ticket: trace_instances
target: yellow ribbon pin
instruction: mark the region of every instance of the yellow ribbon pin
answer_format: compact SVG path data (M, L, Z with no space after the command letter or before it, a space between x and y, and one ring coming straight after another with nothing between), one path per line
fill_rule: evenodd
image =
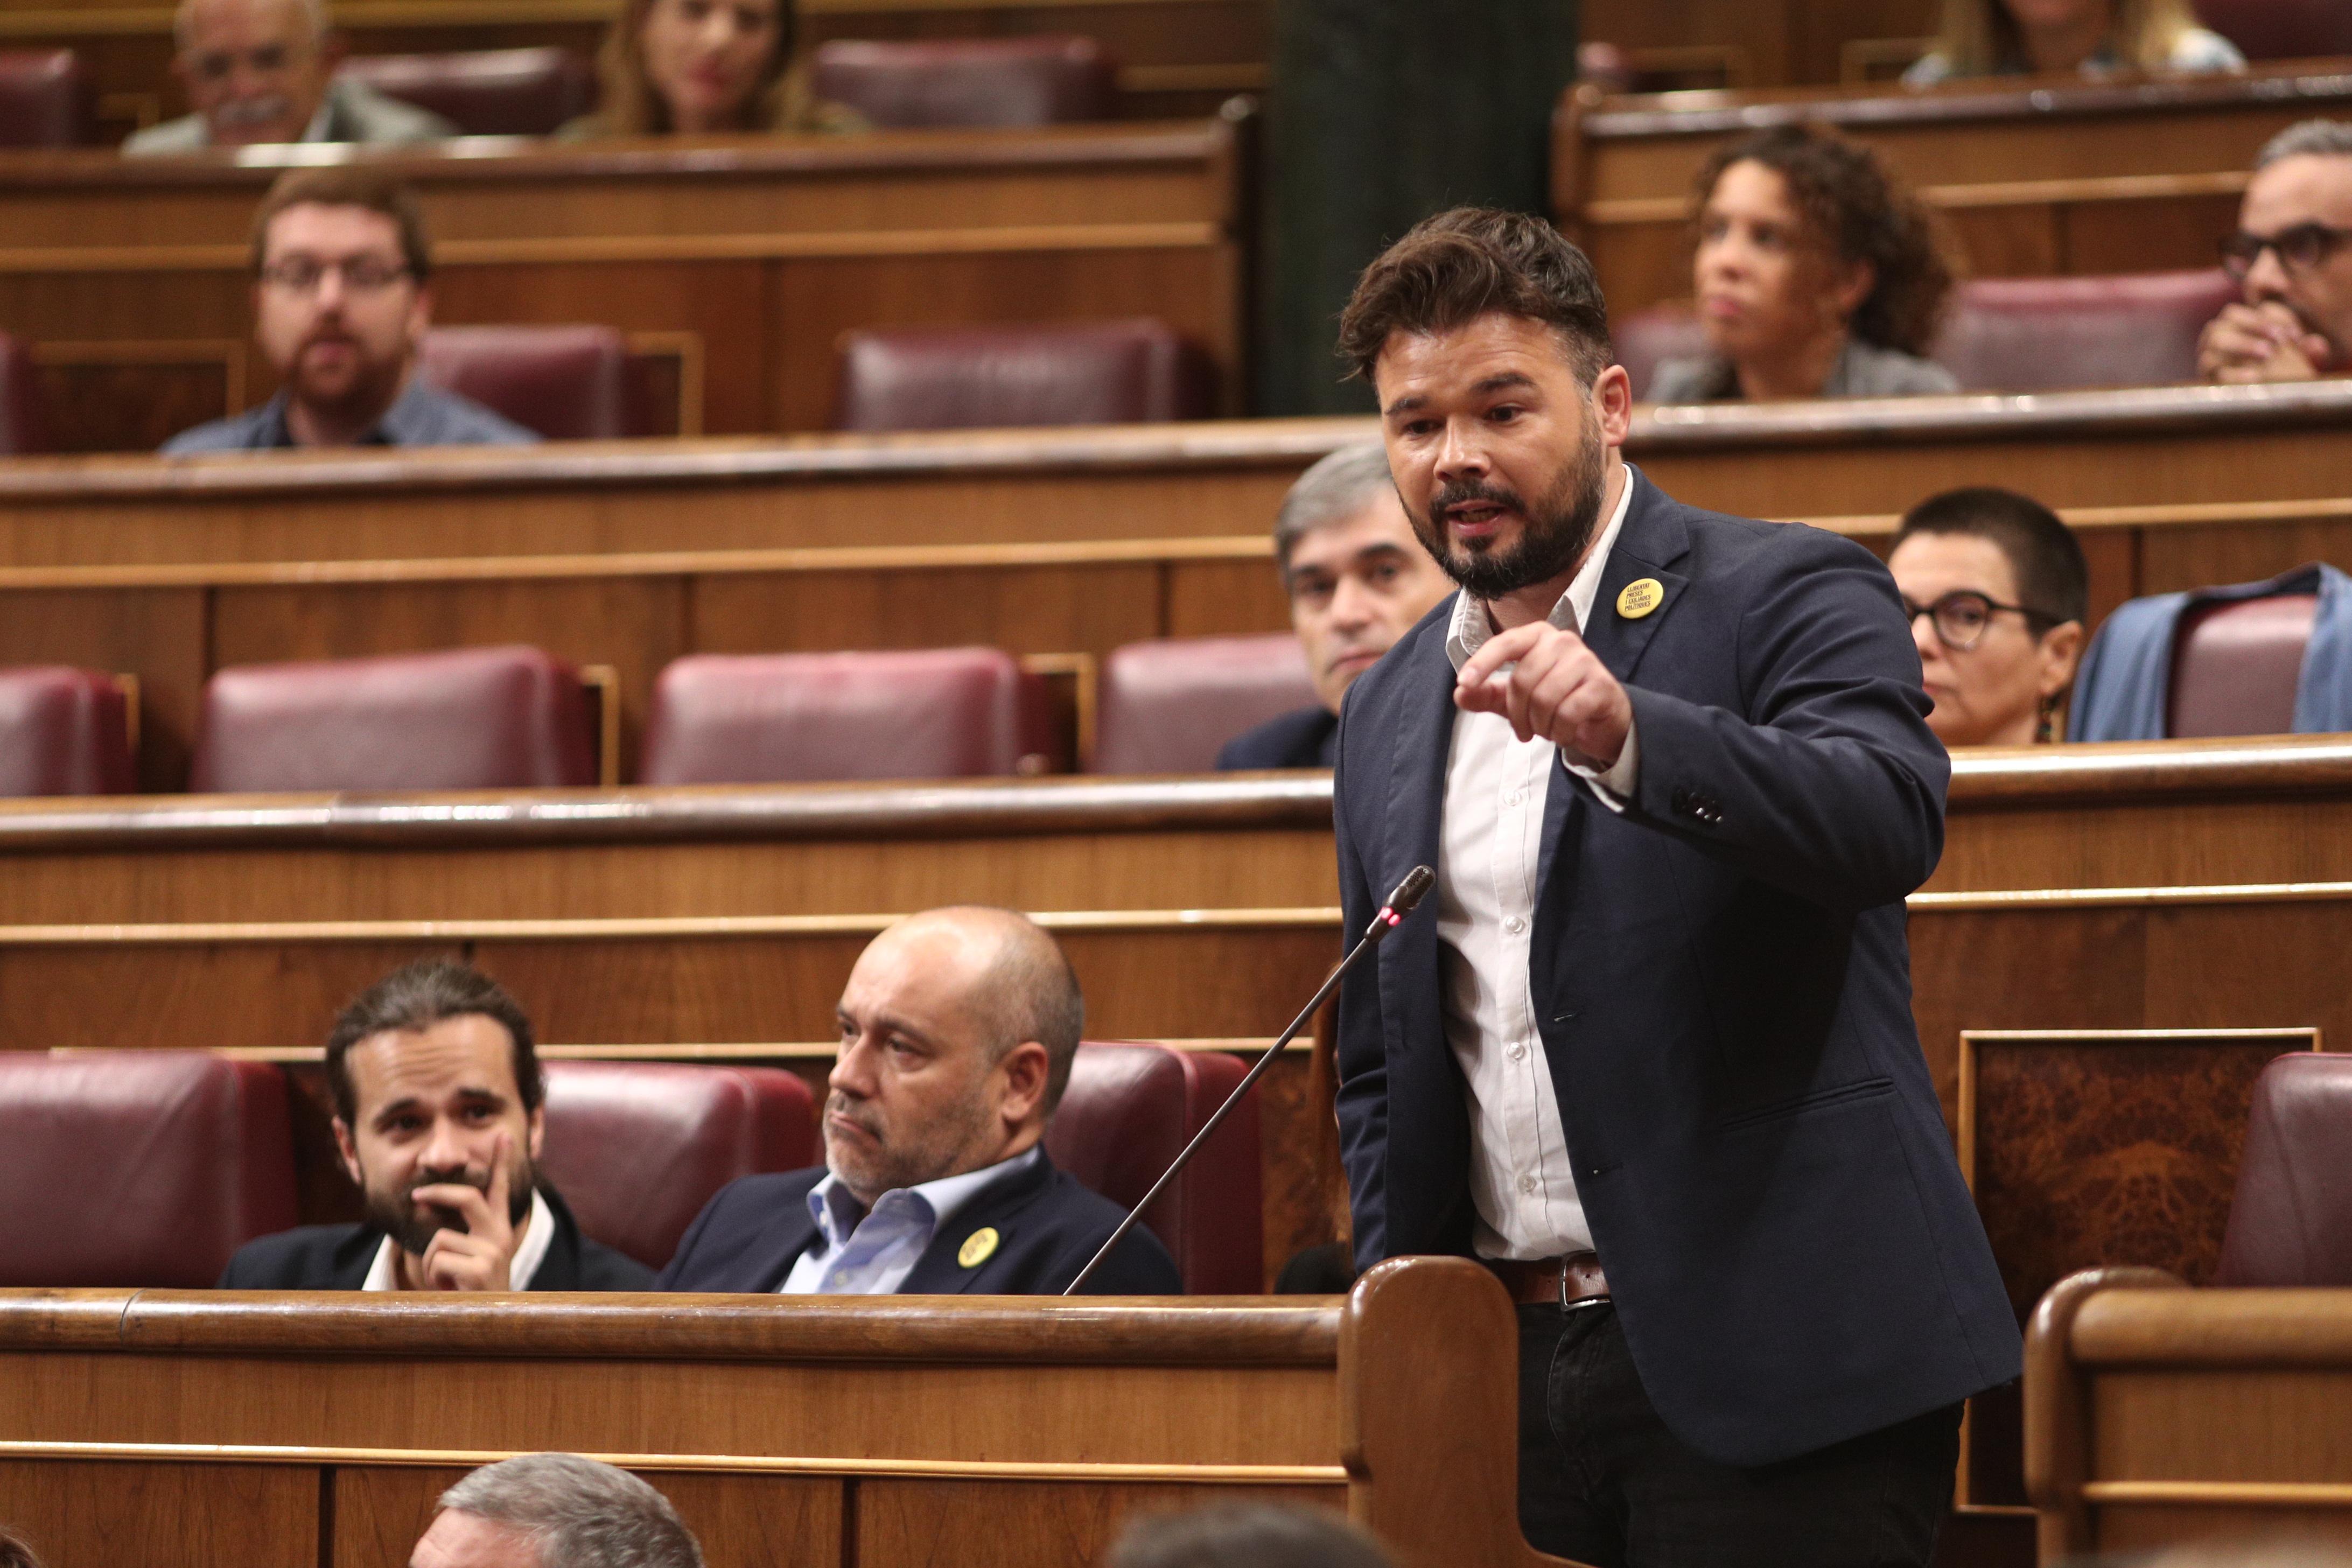
M1616 610L1625 619L1638 619L1648 616L1664 602L1664 585L1655 579L1644 577L1629 584L1621 593L1616 601Z
M968 1237L956 1256L959 1265L967 1269L975 1268L992 1256L1000 1241L999 1232L994 1227L983 1227Z

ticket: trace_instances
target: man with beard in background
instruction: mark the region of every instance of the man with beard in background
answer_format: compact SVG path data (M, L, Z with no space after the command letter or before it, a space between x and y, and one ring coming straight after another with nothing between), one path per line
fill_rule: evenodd
M257 216L253 235L256 340L284 384L261 406L183 432L163 446L164 454L363 446L522 445L539 439L531 431L479 405L428 384L417 374L416 358L431 320L431 247L415 195L390 174L362 166L341 166L289 173L273 186Z
M544 1139L543 1085L530 1021L516 1000L487 976L458 963L434 959L404 966L366 991L340 1015L326 1048L325 1071L335 1110L333 1130L345 1169L363 1194L364 1223L304 1227L252 1241L234 1256L219 1284L225 1289L273 1289L632 1291L651 1289L652 1272L629 1258L583 1237L562 1199L535 1173Z
M961 906L916 914L887 929L861 953L836 1007L840 1044L823 1120L827 1164L801 1172L742 1177L719 1192L693 1224L659 1280L665 1290L799 1294L1060 1294L1123 1221L1126 1211L1055 1167L1043 1145L1047 1125L1067 1083L1083 1029L1083 1002L1075 974L1053 937L1021 914L1000 909ZM1087 1294L1175 1294L1182 1289L1177 1268L1157 1237L1139 1226L1087 1279Z

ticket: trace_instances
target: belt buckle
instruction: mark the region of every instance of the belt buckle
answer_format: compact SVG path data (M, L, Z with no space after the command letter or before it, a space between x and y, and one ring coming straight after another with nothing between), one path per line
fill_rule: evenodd
M1595 1295L1571 1300L1569 1295L1570 1260L1564 1257L1559 1267L1558 1291L1559 1308L1565 1314L1605 1304L1612 1299L1606 1294Z

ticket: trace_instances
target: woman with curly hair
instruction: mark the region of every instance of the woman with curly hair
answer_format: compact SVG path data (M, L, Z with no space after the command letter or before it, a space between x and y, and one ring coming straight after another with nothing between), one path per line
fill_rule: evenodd
M1923 88L1953 79L1994 75L2078 73L2088 77L2129 70L2211 73L2242 68L2247 61L2229 40L2197 25L2189 0L1947 0L1936 48L1904 73L1905 85Z
M1694 290L1710 353L1660 362L1648 394L1658 403L1904 395L1957 391L1951 374L1925 358L1952 280L1926 210L1884 172L1868 151L1809 124L1761 132L1722 149L1697 180Z
M600 137L761 132L827 132L863 129L866 122L851 110L814 99L794 58L794 0L624 0L598 56L601 107L559 130L558 140L574 141Z

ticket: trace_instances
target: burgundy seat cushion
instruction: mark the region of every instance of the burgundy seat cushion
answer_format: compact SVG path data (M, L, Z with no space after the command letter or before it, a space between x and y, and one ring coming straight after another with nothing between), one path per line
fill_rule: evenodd
M200 792L469 789L584 786L596 783L589 699L574 669L534 647L509 647L355 659L236 667L219 670L206 685L190 787Z
M1287 633L1250 637L1170 639L1126 645L1113 651L1104 665L1093 771L1105 773L1195 773L1212 769L1222 745L1246 729L1283 713L1315 705L1318 701L1298 640Z
M1169 327L1152 319L1106 321L879 329L845 333L839 347L838 427L868 431L1153 422L1206 416L1213 406L1205 363Z
M48 449L47 407L30 345L19 339L0 333L0 457L40 454Z
M550 439L612 439L630 436L627 349L622 332L608 327L585 325L437 326L427 332L419 357L420 373L430 382L481 404Z
M436 54L409 54L355 58L345 60L337 74L358 79L382 92L440 115L468 135L544 136L592 108L595 93L594 77L586 60L571 49L547 47Z
M882 127L1013 127L1113 119L1117 94L1115 68L1094 39L1079 36L1043 34L1024 37L896 42L838 40L821 45L814 53L814 87L818 97L848 105Z
M90 77L75 52L68 49L0 52L0 146L18 148L61 148L89 145L93 140L95 97Z
M2217 1283L2242 1287L2352 1287L2352 1055L2301 1053L2280 1057L2266 1067L2254 1087L2247 1136L2224 1237Z
M1242 1062L1228 1054L1183 1052L1155 1043L1088 1044L1080 1046L1065 1097L1049 1125L1045 1143L1051 1158L1087 1186L1131 1209L1245 1074ZM1256 1089L1253 1089L1178 1180L1142 1216L1181 1266L1187 1294L1255 1294L1265 1287L1260 1207L1260 1134Z
M2305 594L2193 605L2183 613L2175 631L2167 733L2176 738L2292 733L2296 691L2316 612L2316 595Z
M2252 60L2315 58L2352 53L2352 6L2340 0L2196 0L2195 8L2204 25L2229 38Z
M656 682L646 733L641 783L665 784L1008 775L1034 769L1051 745L1045 684L1001 649L967 647L845 653L689 657L667 665Z
M129 794L136 789L123 691L110 676L60 666L0 668L0 795L19 796Z
M2217 269L2085 277L1974 279L1962 284L1933 355L1969 390L2022 392L2074 387L2158 385L2195 381L2198 338L2205 325L2240 293L2224 273Z
M0 1288L209 1288L242 1244L298 1222L286 1079L278 1068L198 1053L122 1050L56 1057L29 1052L0 1053L0 1213L6 1214L6 1244L0 1247Z
M801 1169L818 1163L814 1097L802 1078L779 1068L644 1063L557 1061L546 1063L544 1173L572 1208L585 1234L657 1269L669 1260L688 1226L719 1188L743 1175Z
M1663 305L1629 312L1612 323L1612 337L1618 363L1626 368L1636 400L1647 399L1658 363L1664 360L1704 354L1708 351L1703 326L1687 305Z

